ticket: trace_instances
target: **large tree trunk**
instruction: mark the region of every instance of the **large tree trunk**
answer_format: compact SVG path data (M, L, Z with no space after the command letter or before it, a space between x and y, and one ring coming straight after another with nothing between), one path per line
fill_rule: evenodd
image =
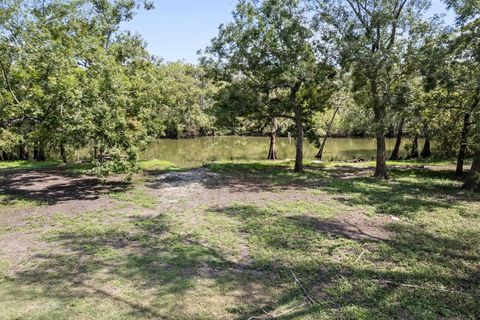
M396 142L394 148L390 157L390 160L398 160L399 158L400 148L402 139L404 122L404 118L403 117L400 121L396 138Z
M296 151L295 166L294 171L297 172L303 172L303 138L304 134L303 125L303 111L301 106L297 105L295 108L296 135Z
M468 134L470 123L470 113L466 112L464 116L464 119L462 132L460 142L460 148L458 153L456 171L456 177L462 177L463 175L463 170L465 155L466 157L467 143Z
M325 136L318 152L316 156L314 157L320 160L322 159L323 155L324 148L332 126L335 118L340 108L341 107L337 107L335 110L333 115L326 132Z
M477 149L474 154L472 166L463 186L463 188L467 189L472 190L478 187L480 182L480 149Z
M277 127L276 118L273 118L272 121L272 127L270 135L270 144L268 156L267 160L275 160L277 159L276 148L276 135Z
M430 140L428 136L425 136L425 140L424 145L421 152L420 156L423 158L427 158L431 156L431 144Z

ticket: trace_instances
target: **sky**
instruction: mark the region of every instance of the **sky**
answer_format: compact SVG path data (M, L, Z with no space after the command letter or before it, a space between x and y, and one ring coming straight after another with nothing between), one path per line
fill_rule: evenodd
M174 61L181 60L191 63L196 63L198 59L197 51L206 47L212 38L218 34L219 25L231 21L231 14L237 0L154 0L155 10L146 11L142 10L130 21L122 25L122 30L129 30L140 34L147 43L149 52L162 58L166 61ZM445 20L450 24L453 20L453 15L447 12L441 0L432 0L432 6L427 15L447 13Z

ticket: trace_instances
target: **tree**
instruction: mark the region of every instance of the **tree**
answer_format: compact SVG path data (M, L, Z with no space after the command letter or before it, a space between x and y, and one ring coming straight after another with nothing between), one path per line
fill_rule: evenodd
M191 137L208 134L213 126L213 121L211 113L217 88L207 77L203 68L179 62L159 65L157 72L160 100L159 101L164 108L164 124L166 136L171 138L186 137Z
M351 72L354 82L353 87L358 103L372 110L374 114L374 128L377 144L376 166L374 176L378 178L388 178L386 159L386 152L385 137L387 113L392 95L392 91L397 83L404 80L412 71L412 65L409 58L418 46L425 23L421 20L422 14L428 6L428 2L419 0L404 0L386 1L370 0L320 1L313 1L318 15L319 25L326 25L332 30L338 33L337 42L338 49L341 54L341 65Z
M476 0L446 0L448 7L456 12L457 16L457 32L454 36L454 51L461 65L467 64L468 71L473 73L475 81L469 84L473 86L471 93L471 102L469 112L465 114L464 121L464 129L462 133L467 129L465 125L470 125L470 119L474 119L474 142L472 148L474 152L472 165L469 173L465 181L464 188L471 189L478 187L480 180L480 117L479 113L480 103L480 79L477 74L480 74L480 45L478 41L480 37L480 6ZM459 158L462 148L459 153Z
M145 145L149 134L145 125L152 115L146 109L155 110L157 97L150 93L148 99L141 93L152 92L152 83L143 81L155 72L155 62L145 49L145 45L139 37L126 32L118 32L120 23L132 18L136 9L142 6L150 9L150 3L143 1L50 1L35 2L18 0L9 2L0 18L0 46L4 49L0 55L1 86L0 123L5 137L22 137L17 140L19 155L25 156L27 145L33 146L34 159L43 160L47 157L47 151L59 151L63 160L67 160L68 145L77 148L90 147L95 150L95 163L104 168L98 172L105 173L113 169L130 171L134 169L138 149Z
M295 172L303 172L303 143L305 122L314 112L323 109L333 87L331 80L335 74L335 70L327 63L326 58L314 43L314 35L309 26L305 8L299 0L266 0L261 2L242 0L237 3L233 23L220 27L219 36L212 40L211 46L206 50L208 56L203 59L203 63L218 70L220 74L224 75L223 80L239 80L248 82L248 86L254 90L262 103L256 104L256 110L250 109L250 116L263 119L286 118L293 120L295 124L296 145Z

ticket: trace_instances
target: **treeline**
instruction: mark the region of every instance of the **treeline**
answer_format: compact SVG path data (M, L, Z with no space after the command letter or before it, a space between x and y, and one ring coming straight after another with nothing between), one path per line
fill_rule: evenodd
M321 151L325 136L375 136L377 144L375 177L389 178L386 160L399 158L398 148L391 154L386 153L385 136L396 136L399 147L403 135L408 135L410 157L429 157L432 140L437 156L458 156L458 176L463 176L463 160L470 155L475 159L465 186L472 187L478 182L480 166L480 125L479 121L480 81L480 6L476 0L444 0L456 15L455 26L446 26L439 17L427 18L426 12L430 4L428 0L238 0L231 23L220 26L218 35L204 51L198 66L181 63L165 63L148 53L141 36L119 29L122 22L133 19L137 9L153 9L152 2L136 0L7 0L0 3L0 156L1 160L58 157L68 162L72 150L89 150L96 165L104 173L114 170L134 171L138 153L150 141L163 137L178 138L217 134L257 134L270 136L269 159L276 159L275 139L278 134L296 137L296 171L303 171L303 142L306 137L316 143ZM425 138L426 144L418 147L419 138Z
M480 5L478 1L445 0L447 7L457 14L455 26L446 26L438 15L429 19L426 14L431 1L403 0L378 1L374 0L267 0L261 1L239 0L233 15L233 22L220 27L219 33L206 50L202 63L211 73L213 79L228 83L220 89L217 104L222 106L218 119L237 125L239 121L254 121L270 130L271 140L269 158L275 159L275 139L280 123L292 125L297 145L295 171L303 171L302 141L305 136L320 145L319 157L324 143L323 136L335 134L373 135L377 142L375 177L389 178L387 159L398 159L402 135L409 134L409 157L431 156L431 141L435 141L438 155L458 157L457 175L462 178L464 158L473 154L474 161L464 187L473 188L478 182L480 174L480 76ZM396 148L392 154L387 154L385 139L387 135L397 136ZM426 138L423 146L417 145L420 137Z
M211 81L206 80L202 68L182 63L164 63L147 52L146 45L139 35L119 31L120 24L133 18L135 11L140 8L151 9L153 4L141 1L34 1L11 0L0 3L0 160L60 158L68 162L72 151L78 149L90 150L93 159L104 171L117 170L132 170L139 150L152 140L166 135L172 137L186 137L211 133L214 119L204 111L211 108L216 90Z

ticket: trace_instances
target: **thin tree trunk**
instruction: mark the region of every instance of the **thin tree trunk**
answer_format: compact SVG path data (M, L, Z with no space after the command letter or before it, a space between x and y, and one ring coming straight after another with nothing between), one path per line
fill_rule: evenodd
M371 86L371 92L374 99L374 109L375 131L377 147L376 160L376 166L375 170L374 177L381 179L389 179L389 176L386 163L386 154L385 129L385 115L386 111L384 106L381 105L378 95L377 85L375 81L372 81Z
M25 144L20 144L18 147L18 159L21 160L28 160L29 157L28 154L27 148Z
M66 163L67 163L67 159L66 154L65 146L64 144L60 144L60 156L63 162Z
M411 152L409 158L414 159L419 157L418 148L418 136L415 136L412 142L412 147Z
M404 122L404 118L402 117L400 121L398 130L396 138L396 142L394 148L390 157L390 160L398 160L400 156L399 157L401 143L402 139Z
M296 153L295 166L294 171L297 172L303 172L303 138L304 134L303 125L303 111L301 106L297 105L295 108L296 135Z
M456 170L456 177L462 177L463 175L463 171L464 161L466 153L467 147L467 142L468 134L470 123L470 113L466 112L468 113L465 113L464 118L463 127L461 136L459 152L458 151Z
M38 144L39 143L35 142L33 152L33 159L35 160L39 160L39 151Z
M323 155L324 148L332 126L335 118L340 108L341 107L337 107L333 115L326 132L325 136L318 152L316 156L314 157L320 160L322 159Z
M37 161L44 161L46 160L45 151L44 147L42 143L39 143L37 147Z
M272 127L270 137L270 144L268 156L267 160L275 160L277 159L276 146L276 139L277 123L276 118L273 118L272 121Z
M302 108L300 105L296 105L298 106L295 106L295 123L297 131L296 143L295 158L295 172L303 172L303 115Z
M477 149L474 154L472 165L469 173L467 177L463 186L464 189L467 189L472 190L478 187L480 180L480 149Z

